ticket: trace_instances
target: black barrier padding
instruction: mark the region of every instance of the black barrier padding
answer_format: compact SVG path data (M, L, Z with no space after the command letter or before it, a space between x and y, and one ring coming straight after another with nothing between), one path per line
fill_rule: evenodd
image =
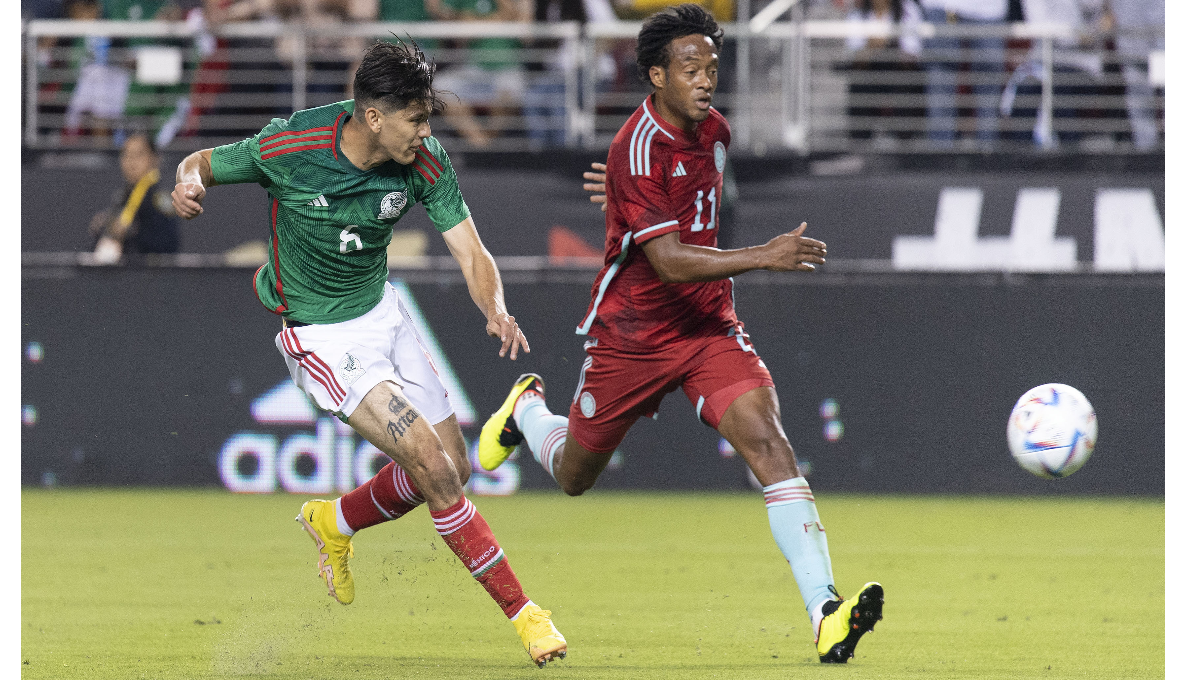
M741 193L737 208L737 237L732 247L742 247L762 243L805 220L809 224L807 235L827 241L831 254L842 258L891 259L894 236L933 236L940 192L947 187L979 188L984 195L979 225L979 236L1010 236L1015 204L1020 190L1030 188L1058 188L1061 197L1054 235L1075 238L1077 261L1092 262L1094 255L1095 200L1098 190L1134 188L1150 189L1161 212L1164 201L1164 179L1162 175L1078 173L1060 174L1024 172L1018 173L965 174L919 173L841 177L791 176L740 185Z
M893 238L898 235L933 236L940 192L947 187L976 187L984 193L979 235L1010 235L1016 197L1023 188L1058 187L1061 196L1055 236L1075 238L1079 263L1093 261L1094 207L1097 190L1141 187L1152 191L1161 214L1164 198L1163 173L1032 172L944 173L896 173L830 177L784 174L739 181L737 205L722 205L722 247L741 247L762 243L807 221L808 235L829 242L831 255L852 259L891 259ZM581 188L585 162L574 172L478 168L458 174L462 190L484 242L495 256L547 255L549 230L556 225L569 228L596 248L604 247L604 216ZM22 181L22 251L86 251L93 245L86 228L90 216L107 204L109 194L120 186L121 176L114 170L27 168ZM220 253L251 240L269 239L269 198L256 183L213 187L206 200L203 217L181 224L182 252ZM422 230L430 235L427 255L448 255L448 250L422 210L412 210L396 228ZM72 201L59 200L69 189ZM75 187L87 190L76 196Z
M739 315L777 384L785 429L800 459L810 463L814 489L875 492L1164 494L1164 288L1162 275L925 275L748 277L735 287ZM22 429L22 483L77 485L217 485L217 453L233 433L263 428L250 417L249 403L288 376L273 342L279 320L259 305L250 287L251 270L227 269L26 268L22 288L22 342L40 342L44 353L38 362L23 358L22 399L37 410L37 422ZM590 300L587 284L508 283L507 302L528 335L535 354L513 362L501 358L463 284L412 283L409 287L479 415L470 439L519 373L534 370L546 377L551 410L566 412L579 375L583 338L573 333ZM596 488L747 489L745 464L717 453L718 434L698 422L692 406L679 391L665 399L657 421L641 419L621 446L622 464L603 474ZM1030 387L1059 381L1082 389L1099 413L1099 444L1090 462L1068 479L1045 482L1021 470L1006 453L1005 423L1015 400ZM837 400L845 433L839 441L826 441L820 406L825 399ZM519 455L523 488L550 488L550 480L527 453ZM276 429L280 437L303 428Z

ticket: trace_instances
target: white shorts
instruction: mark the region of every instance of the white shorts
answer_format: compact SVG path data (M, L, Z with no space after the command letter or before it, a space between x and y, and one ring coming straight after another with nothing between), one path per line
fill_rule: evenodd
M275 344L284 357L294 383L321 408L345 420L350 416L373 387L384 381L391 381L400 386L406 398L433 424L443 421L453 413L446 388L440 380L431 355L422 341L409 314L390 283L385 283L383 299L372 310L361 316L344 322L287 327L276 336Z

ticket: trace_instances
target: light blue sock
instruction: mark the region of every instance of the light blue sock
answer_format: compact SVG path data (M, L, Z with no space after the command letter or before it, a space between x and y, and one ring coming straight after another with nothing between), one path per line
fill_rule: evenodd
M763 489L771 531L779 548L788 561L811 619L819 622L821 605L826 601L834 598L834 582L824 527L820 523L810 487L802 476L767 486Z
M566 442L568 418L552 414L546 406L544 398L531 391L519 397L514 409L514 417L521 432L525 438L525 446L549 474L554 478L554 459Z

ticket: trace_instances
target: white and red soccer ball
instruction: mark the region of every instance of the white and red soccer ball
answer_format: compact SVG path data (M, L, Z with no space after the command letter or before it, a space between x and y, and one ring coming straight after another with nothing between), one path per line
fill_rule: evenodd
M1011 454L1020 465L1033 474L1049 479L1065 477L1080 469L1092 454L1097 438L1097 419L1091 404L1079 390L1065 384L1051 383L1030 389L1017 402L1008 421L1007 436Z

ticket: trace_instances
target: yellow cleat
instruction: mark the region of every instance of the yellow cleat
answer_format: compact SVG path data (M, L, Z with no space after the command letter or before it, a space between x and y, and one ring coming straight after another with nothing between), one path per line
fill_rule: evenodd
M879 583L871 582L865 585L852 599L826 602L826 607L836 604L836 608L821 619L816 643L820 662L825 663L846 663L854 654L855 647L862 635L873 630L875 623L882 619L883 589Z
M303 504L301 512L296 519L315 541L318 549L318 576L325 580L331 597L343 605L348 605L354 600L355 592L353 577L347 561L354 556L351 538L344 535L338 530L334 502L325 500L311 500Z
M534 391L544 397L543 379L535 373L526 373L519 377L500 408L490 416L482 428L478 450L479 461L482 468L489 471L497 469L508 457L511 453L524 439L513 416L514 407L519 396L527 391Z
M555 658L564 659L568 650L566 640L556 628L550 618L551 611L542 609L530 601L521 611L513 623L522 640L522 644L539 668L543 668L551 660Z

